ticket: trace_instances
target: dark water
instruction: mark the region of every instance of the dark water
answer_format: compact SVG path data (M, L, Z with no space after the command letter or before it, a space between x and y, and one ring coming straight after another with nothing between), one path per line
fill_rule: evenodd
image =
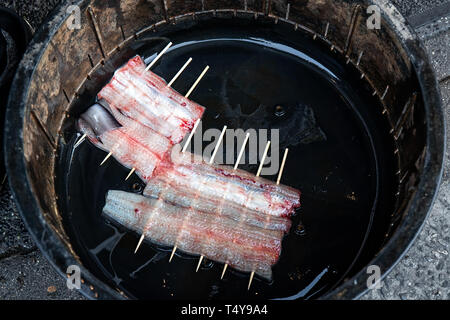
M224 280L219 280L223 265L206 260L196 274L197 257L179 253L168 263L171 248L144 243L137 254L132 254L140 236L106 221L101 214L107 190L114 189L141 192L144 186L136 175L124 182L128 170L111 158L103 167L98 166L106 154L87 142L74 149L73 145L77 137L72 124L66 124L66 142L61 141L57 172L61 207L67 231L82 262L98 277L136 298L310 298L319 296L337 284L356 261L370 227L371 216L381 210L378 204L383 202L383 211L391 205L393 165L388 155L392 153L378 104L363 87L354 70L339 61L337 54L298 33L292 35L272 27L218 26L213 23L166 35L175 44L152 70L169 81L189 57L193 57L193 62L174 85L176 90L184 94L206 65L212 67L190 98L206 107L203 123L203 131L209 128L260 128L280 130L280 158L285 147L290 147L282 183L302 190L302 207L294 214L292 230L284 239L280 260L273 268L273 281L268 282L255 276L251 290L247 291L248 275L228 268ZM145 57L154 56L155 44L151 43L135 51ZM242 165L245 170L256 172L256 165ZM275 180L275 175L266 177Z

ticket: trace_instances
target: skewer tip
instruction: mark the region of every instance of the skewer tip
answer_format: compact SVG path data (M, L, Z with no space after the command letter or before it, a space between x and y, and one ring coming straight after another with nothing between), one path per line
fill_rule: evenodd
M74 148L78 147L81 143L83 143L87 135L86 133L84 134L83 134L79 140L75 143Z
M262 169L263 168L266 157L271 143L271 141L268 141L265 148L263 155L261 159L260 166L259 164L258 170L256 174L256 177L259 177L261 173Z
M167 86L169 87L173 86L172 85L178 78L184 70L185 70L192 60L192 58L190 57L181 68L175 75L168 84Z
M250 277L247 290L249 290L251 286L255 271L252 271Z
M225 264L221 275L220 279L223 279L225 273L228 266L228 264Z
M174 246L174 247L172 251L169 259L169 263L170 263L172 259L177 248L177 246Z
M145 71L151 70L150 69L159 59L172 45L174 43L170 42L166 45L166 46L155 58L145 69Z
M126 182L133 173L134 173L135 169L136 168L132 168L128 175L125 179Z
M144 233L143 233L140 238L138 243L134 252L134 254L136 254L144 238Z
M242 157L245 150L246 144L249 138L250 134L248 131L245 137L242 145L235 164L233 168L233 170L236 170L238 167Z
M225 133L227 129L227 126L225 125L219 137L215 147L213 151L213 153L209 161L209 164L212 164L216 155L221 144Z
M186 94L185 97L188 98L200 81L209 69L209 66L206 66L202 72L194 83Z
M278 185L280 184L281 178L284 168L288 153L288 148L286 148L284 154L281 165L278 175L276 183Z
M194 135L201 120L201 118L197 119L192 130L189 135L188 138L185 143L183 147L181 152L184 153L186 150L193 136Z
M199 260L196 270L197 273L204 257L203 255L202 255Z
M107 161L112 154L112 152L109 152L108 154L103 160L100 165L101 166Z

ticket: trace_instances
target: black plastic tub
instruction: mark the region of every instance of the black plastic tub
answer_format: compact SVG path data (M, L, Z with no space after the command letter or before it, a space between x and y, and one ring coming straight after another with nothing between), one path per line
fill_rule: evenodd
M367 290L368 266L377 265L385 276L407 250L421 229L435 198L441 177L445 139L444 119L435 77L422 45L395 8L388 1L250 1L124 1L78 1L75 7L62 3L36 34L19 67L10 94L5 126L5 152L9 181L21 215L40 249L62 276L66 277L68 265L78 265L81 269L83 295L92 298L213 298L355 299ZM94 100L96 94L116 69L136 53L148 58L161 49L168 38L175 44L153 70L168 79L190 55L199 63L174 87L182 93L207 62L212 70L192 98L207 107L204 128L216 128L232 123L234 128L271 128L278 125L281 132L294 128L292 121L313 114L315 132L297 141L287 134L280 138L280 145L292 149L283 182L303 190L302 207L294 217L294 227L284 241L281 261L274 267L275 281L268 283L256 278L252 290L246 291L248 275L232 271L223 282L216 276L222 265L211 262L203 265L201 275L186 272L196 257L180 255L175 263L166 264L170 249L144 244L139 256L131 254L139 236L111 224L101 217L105 191L114 186L127 190L140 189L137 176L120 185L126 170L114 161L99 170L95 164L105 155L86 142L78 148L72 148L78 136L73 122ZM381 29L367 28L367 7L376 4L381 12ZM78 29L68 12L78 12L82 20ZM242 105L255 107L234 114L235 107ZM280 113L279 104L289 116ZM115 240L112 248L105 243Z

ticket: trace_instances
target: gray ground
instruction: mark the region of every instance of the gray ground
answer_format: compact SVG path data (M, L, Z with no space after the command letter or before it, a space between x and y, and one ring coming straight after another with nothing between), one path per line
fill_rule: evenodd
M437 200L427 221L420 235L407 254L384 280L381 289L368 292L362 299L450 299L450 258L449 254L450 246L450 11L447 11L446 16L415 29L424 43L429 54L438 79L440 84L442 99L447 121L447 150L444 174ZM411 1L415 3L429 3L433 1ZM403 7L410 1L402 1ZM439 3L444 1L435 1Z
M407 254L384 280L380 290L374 290L364 295L361 299L450 299L450 231L450 134L449 135L445 171L438 198L430 216L423 230ZM8 187L6 185L0 193L0 300L5 299L84 299L78 292L68 290L63 279L56 273L34 244L27 232L19 216ZM426 47L433 63L441 88L443 104L447 118L448 133L450 133L450 0L395 0L394 2L415 28ZM59 0L0 0L0 4L16 9L35 29Z
M391 0L397 7L402 14L406 17L411 17L420 14L425 14L431 10L431 9L443 7L441 5L448 4L449 0Z

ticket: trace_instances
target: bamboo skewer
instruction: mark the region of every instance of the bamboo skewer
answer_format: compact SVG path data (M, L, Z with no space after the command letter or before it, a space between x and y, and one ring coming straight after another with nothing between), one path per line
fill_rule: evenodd
M264 165L264 162L268 152L270 145L271 142L269 140L268 142L265 149L257 172L256 177L259 177L261 173L262 169ZM248 288L247 288L249 291L255 272L255 271L252 271L250 275L249 283L248 284Z
M249 290L253 279L254 277L255 271L252 271L250 275L248 286L247 290Z
M172 45L172 42L169 42L166 46L152 61L145 69L145 71L148 71L161 57Z
M172 251L169 259L169 263L170 263L172 259L177 248L177 246L175 245Z
M209 161L209 164L212 164L220 146L227 128L227 126L225 125L220 135L217 143L215 147L212 155ZM201 255L196 269L196 272L198 272L198 270L204 257L204 255Z
M131 170L125 179L126 182L130 176L134 173L135 169L136 168L132 168Z
M101 167L108 159L109 159L112 154L112 152L111 150L108 154L103 160L100 164Z
M205 75L209 68L209 66L206 66L200 75L188 91L185 96L187 98L188 98L203 77Z
M87 135L86 133L84 134L83 134L79 140L75 143L74 148L77 148L85 139Z
M243 154L245 150L246 144L249 138L250 133L247 133L244 140L243 145L242 145L239 153L233 169L234 172L237 168L239 164ZM223 279L223 277L228 266L227 262L224 266L220 279Z
M201 255L198 263L196 268L196 272L198 272L200 266L203 260L204 256L202 255Z
M209 164L212 164L220 146L222 141L227 128L227 126L225 125L220 135L217 143L215 147L212 155L209 161Z
M196 130L200 122L200 117L195 123L193 129L189 135L187 140L184 146L183 147L181 152L184 153L186 150Z
M168 84L167 86L169 87L173 86L172 85L178 78L181 74L186 68L190 63L192 60L191 56L182 67L175 75L172 79Z
M282 161L278 175L276 183L276 185L279 185L284 168L288 153L288 148L286 148L284 153ZM255 271L251 271L253 272L251 273L248 285L248 289L249 291L254 275ZM261 165L263 162L262 160Z
M284 168L286 160L288 153L288 148L286 148L284 154L280 168L278 176L276 183L276 185L279 185L280 183L281 178Z
M134 254L136 254L145 237L145 229L141 236L135 249ZM147 226L147 223L146 224Z
M225 273L228 266L227 262L224 266L220 279L223 279Z
M251 133L247 133L244 140L243 144L239 153L235 164L233 170L236 170L239 164L245 150L246 142L247 144L250 134Z
M109 159L112 154L112 152L111 150L103 160L99 166L101 166Z
M261 173L262 169L264 165L264 162L268 152L271 143L269 140L266 146L262 157L261 160L259 167L256 174L256 177L259 177Z

